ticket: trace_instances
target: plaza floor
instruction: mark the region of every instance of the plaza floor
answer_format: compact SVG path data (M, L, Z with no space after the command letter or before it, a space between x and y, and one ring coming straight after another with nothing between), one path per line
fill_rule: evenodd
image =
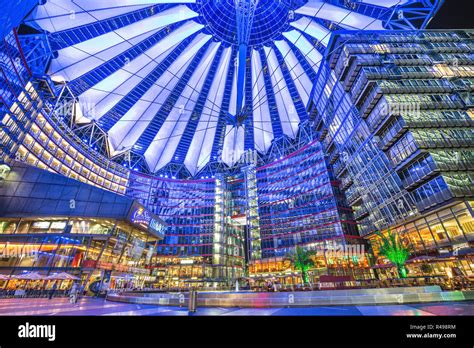
M338 306L291 308L199 308L194 315L209 315L218 316L222 315L253 316L279 316L283 315L300 316L412 316L463 315L474 316L474 301L431 303L404 305L354 306ZM97 298L83 298L76 304L70 304L67 298L43 299L4 299L0 300L0 316L79 316L83 315L100 316L188 316L187 308L149 305L142 305L112 302Z

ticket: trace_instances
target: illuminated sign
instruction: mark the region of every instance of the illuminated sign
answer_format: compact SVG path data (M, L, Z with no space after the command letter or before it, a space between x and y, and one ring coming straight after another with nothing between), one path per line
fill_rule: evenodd
M164 224L163 224L157 220L152 218L150 221L149 227L152 231L161 236L164 237L165 232L166 228Z
M33 223L32 227L36 229L48 229L50 226L50 222L48 221L37 221Z
M145 228L159 237L163 238L166 230L166 226L163 222L159 220L159 218L151 213L142 206L138 204L136 204L132 207L130 215L130 221L134 224L138 225Z
M56 222L52 222L51 227L51 229L57 229L61 230L65 228L66 226L66 222L64 221L54 221Z
M190 259L184 259L180 261L180 265L181 264L187 265L195 263L194 262L194 260Z
M146 228L149 226L151 218L150 213L142 207L139 207L132 213L131 218L131 222L142 226Z

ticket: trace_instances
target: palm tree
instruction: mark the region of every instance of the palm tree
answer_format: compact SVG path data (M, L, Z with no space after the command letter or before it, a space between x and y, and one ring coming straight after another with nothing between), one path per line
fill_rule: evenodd
M295 269L299 270L304 284L308 284L309 282L308 275L307 271L314 266L314 261L310 258L313 252L306 250L300 246L296 246L296 247L293 251L288 253L286 257L293 265Z
M397 233L393 233L389 228L388 231L387 236L383 235L380 231L374 233L381 239L377 243L379 250L379 254L385 257L394 264L397 268L398 273L400 278L407 278L407 270L405 264L410 255L410 248L404 245L404 244L400 237Z

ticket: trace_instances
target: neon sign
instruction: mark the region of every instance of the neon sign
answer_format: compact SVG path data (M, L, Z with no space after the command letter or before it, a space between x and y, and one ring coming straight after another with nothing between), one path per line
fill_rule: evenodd
M146 228L148 228L150 223L151 217L149 212L142 207L138 207L131 215L131 222L142 226Z
M158 220L151 218L149 226L149 228L159 235L162 236L164 236L166 228L163 224L158 221Z
M130 221L134 224L138 225L147 229L163 238L165 233L166 227L159 219L153 217L151 213L141 206L137 206L130 215Z

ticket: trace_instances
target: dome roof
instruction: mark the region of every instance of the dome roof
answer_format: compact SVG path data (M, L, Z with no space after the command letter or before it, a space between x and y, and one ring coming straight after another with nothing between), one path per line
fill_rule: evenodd
M46 0L39 4L26 23L47 32L50 46L54 54L47 72L55 82L67 82L70 89L78 98L82 117L93 122L107 134L110 157L129 151L142 156L151 172L156 172L170 163L183 163L193 176L211 161L220 161L230 166L236 163L245 150L254 149L263 154L267 152L274 139L284 137L295 138L300 123L308 118L306 110L318 67L332 29L364 29L377 30L387 28L396 10L421 1L399 0L320 1L312 0L106 0ZM248 34L245 49L245 59L238 59L242 25L238 25L238 5L253 2L252 19L245 12ZM242 78L242 110L238 110L238 75ZM237 73L241 64L245 65L242 76ZM398 14L397 21L407 14Z

